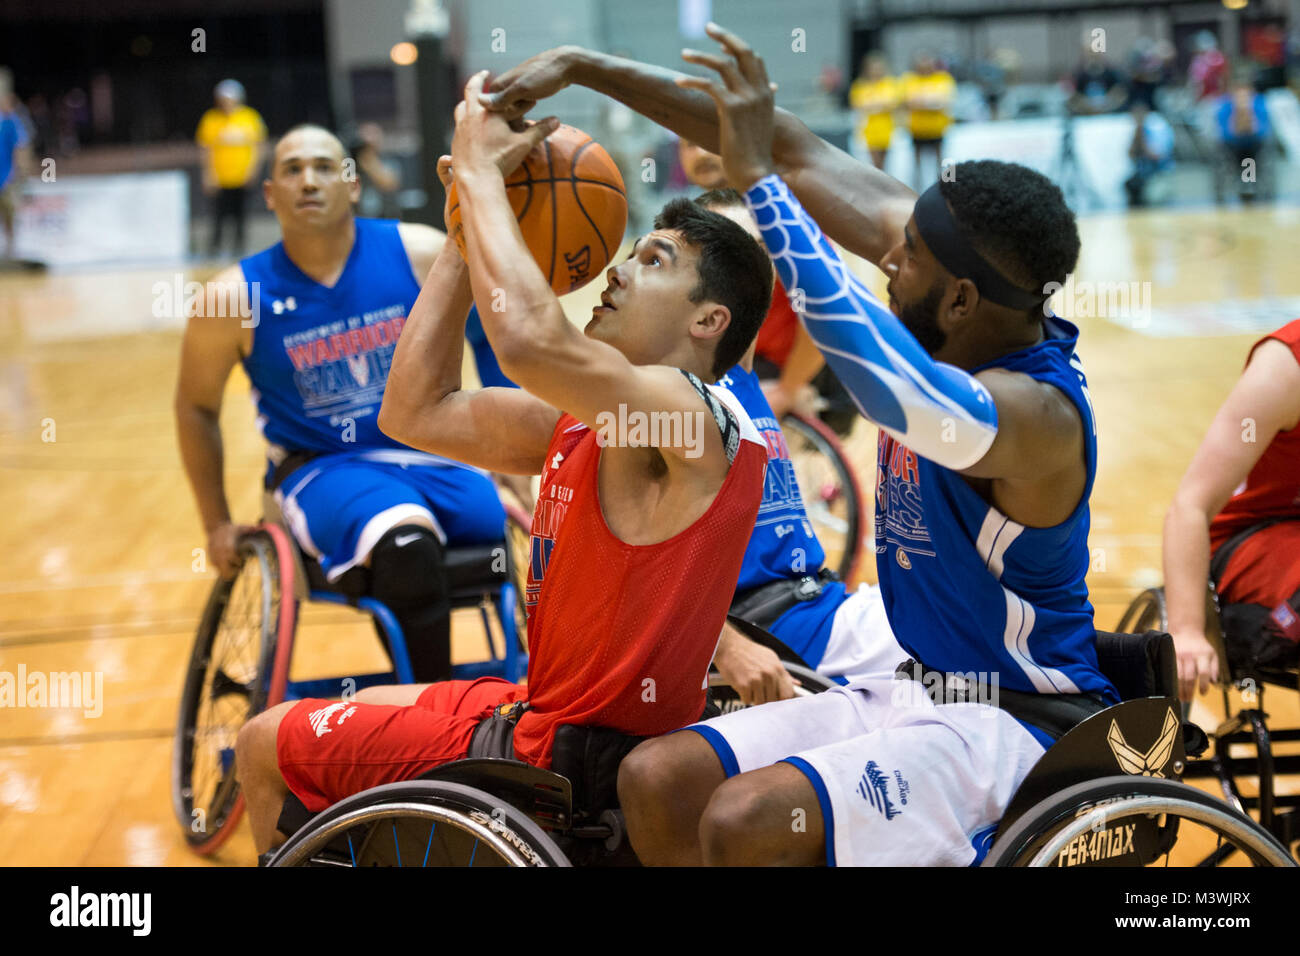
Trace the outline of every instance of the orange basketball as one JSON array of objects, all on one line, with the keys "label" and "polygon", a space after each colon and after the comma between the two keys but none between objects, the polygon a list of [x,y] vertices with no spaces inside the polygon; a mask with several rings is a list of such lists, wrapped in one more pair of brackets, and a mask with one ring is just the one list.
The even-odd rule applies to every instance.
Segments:
[{"label": "orange basketball", "polygon": [[[556,294],[571,292],[604,272],[620,245],[627,222],[627,202],[623,177],[607,152],[585,132],[563,124],[527,156],[521,166],[506,179],[507,193],[527,246]],[[463,257],[466,253],[465,235],[454,181],[449,191],[448,233],[456,242]]]}]

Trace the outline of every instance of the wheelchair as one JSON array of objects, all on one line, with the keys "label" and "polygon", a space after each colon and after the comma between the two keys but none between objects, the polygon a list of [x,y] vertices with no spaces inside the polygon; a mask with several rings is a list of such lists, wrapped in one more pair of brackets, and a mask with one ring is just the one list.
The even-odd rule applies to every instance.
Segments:
[{"label": "wheelchair", "polygon": [[[234,767],[236,737],[244,724],[255,715],[280,702],[316,696],[335,697],[373,685],[414,683],[403,631],[391,610],[373,597],[346,595],[328,581],[318,563],[300,551],[279,521],[273,498],[264,501],[268,519],[238,543],[242,567],[232,581],[216,580],[203,612],[185,676],[174,740],[171,780],[173,810],[190,848],[201,856],[213,853],[230,837],[243,813],[243,801]],[[488,660],[453,666],[453,677],[461,680],[493,675],[515,682],[525,673],[527,664],[523,602],[531,518],[514,504],[506,501],[507,527],[503,543],[446,549],[445,564],[452,610],[470,608],[478,610],[486,639]],[[391,671],[309,680],[291,680],[290,675],[299,604],[305,601],[349,605],[368,615],[391,655]]]},{"label": "wheelchair", "polygon": [[[1214,749],[1210,757],[1190,762],[1183,776],[1189,779],[1213,779],[1218,785],[1226,801],[1243,813],[1255,812],[1262,827],[1288,848],[1300,840],[1300,793],[1276,794],[1275,789],[1278,775],[1300,773],[1300,752],[1276,754],[1275,744],[1292,745],[1300,740],[1300,728],[1269,729],[1264,702],[1265,689],[1270,685],[1287,691],[1300,691],[1300,670],[1255,663],[1229,644],[1222,623],[1234,606],[1222,607],[1212,584],[1206,589],[1206,637],[1219,656],[1224,719],[1209,736]],[[1164,588],[1151,588],[1140,593],[1126,609],[1116,629],[1120,631],[1138,631],[1150,628],[1166,629],[1168,620]],[[1244,777],[1258,779],[1253,794],[1244,793],[1238,779]],[[1234,708],[1232,690],[1239,691],[1244,706]]]},{"label": "wheelchair", "polygon": [[[1282,844],[1245,814],[1179,781],[1188,757],[1206,746],[1199,729],[1176,718],[1176,672],[1172,640],[1166,633],[1151,632],[1141,635],[1098,634],[1098,654],[1104,671],[1119,689],[1123,702],[1091,716],[1063,735],[1027,776],[1010,802],[981,864],[985,866],[1085,866],[1150,865],[1163,857],[1167,865],[1182,837],[1215,839],[1211,866],[1238,850],[1255,865],[1296,865]],[[437,767],[415,780],[380,786],[349,797],[314,817],[291,795],[280,820],[280,829],[293,835],[268,858],[269,866],[549,866],[634,864],[614,791],[617,763],[640,741],[607,730],[566,726],[558,729],[550,771],[510,759],[470,758]]]},{"label": "wheelchair", "polygon": [[864,527],[862,490],[836,433],[818,418],[791,412],[780,421],[803,499],[805,510],[826,553],[825,566],[836,571],[841,581],[852,583],[862,550]]}]

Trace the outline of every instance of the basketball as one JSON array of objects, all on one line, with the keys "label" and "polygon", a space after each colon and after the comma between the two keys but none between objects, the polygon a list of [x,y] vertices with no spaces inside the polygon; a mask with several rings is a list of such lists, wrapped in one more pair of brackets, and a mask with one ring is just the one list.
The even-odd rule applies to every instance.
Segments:
[{"label": "basketball", "polygon": [[[563,124],[527,156],[522,164],[506,180],[507,192],[527,246],[555,292],[561,296],[576,289],[604,271],[621,242],[627,222],[628,208],[623,178],[607,151],[586,132]],[[455,182],[450,187],[447,230],[465,257],[466,247]]]}]

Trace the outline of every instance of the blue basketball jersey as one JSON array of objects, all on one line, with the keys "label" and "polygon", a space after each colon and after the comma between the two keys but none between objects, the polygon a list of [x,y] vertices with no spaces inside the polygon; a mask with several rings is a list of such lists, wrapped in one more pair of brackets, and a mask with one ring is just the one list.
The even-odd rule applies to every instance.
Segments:
[{"label": "blue basketball jersey", "polygon": [[[756,522],[744,555],[737,592],[772,582],[818,574],[826,557],[809,521],[783,432],[763,392],[757,374],[735,365],[718,383],[738,398],[767,445],[768,459],[763,495]],[[827,583],[818,598],[796,604],[771,625],[770,631],[816,669],[829,641],[835,612],[847,597],[845,585],[839,581]]]},{"label": "blue basketball jersey", "polygon": [[928,667],[955,672],[986,672],[1010,690],[1043,693],[1098,692],[1110,703],[1119,697],[1097,668],[1093,614],[1084,577],[1088,569],[1089,499],[1096,473],[1096,426],[1085,377],[1075,349],[1079,330],[1062,319],[1045,320],[1045,339],[1038,344],[981,366],[1020,372],[1060,389],[1077,407],[1084,427],[1087,479],[1081,501],[1066,520],[1051,528],[1030,528],[1014,522],[984,500],[961,475],[921,457],[882,431],[878,447],[876,530],[878,576],[891,626],[900,644]]},{"label": "blue basketball jersey", "polygon": [[240,262],[257,309],[252,351],[242,362],[252,384],[258,425],[271,448],[273,461],[288,451],[331,453],[373,448],[407,448],[379,431],[377,419],[396,342],[420,289],[400,237],[396,221],[355,218],[355,242],[337,284],[329,289],[304,274],[288,257],[281,242]]}]

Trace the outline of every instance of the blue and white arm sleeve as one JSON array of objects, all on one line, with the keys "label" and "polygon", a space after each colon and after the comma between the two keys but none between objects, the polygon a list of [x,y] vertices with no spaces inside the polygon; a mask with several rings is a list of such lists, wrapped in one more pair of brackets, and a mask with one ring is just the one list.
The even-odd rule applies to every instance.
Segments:
[{"label": "blue and white arm sleeve", "polygon": [[935,362],[894,314],[851,273],[835,249],[778,176],[770,174],[744,194],[783,284],[812,338],[862,414],[917,454],[954,471],[968,468],[980,460],[990,448],[997,431],[997,409],[987,389],[968,373],[948,364]]}]

